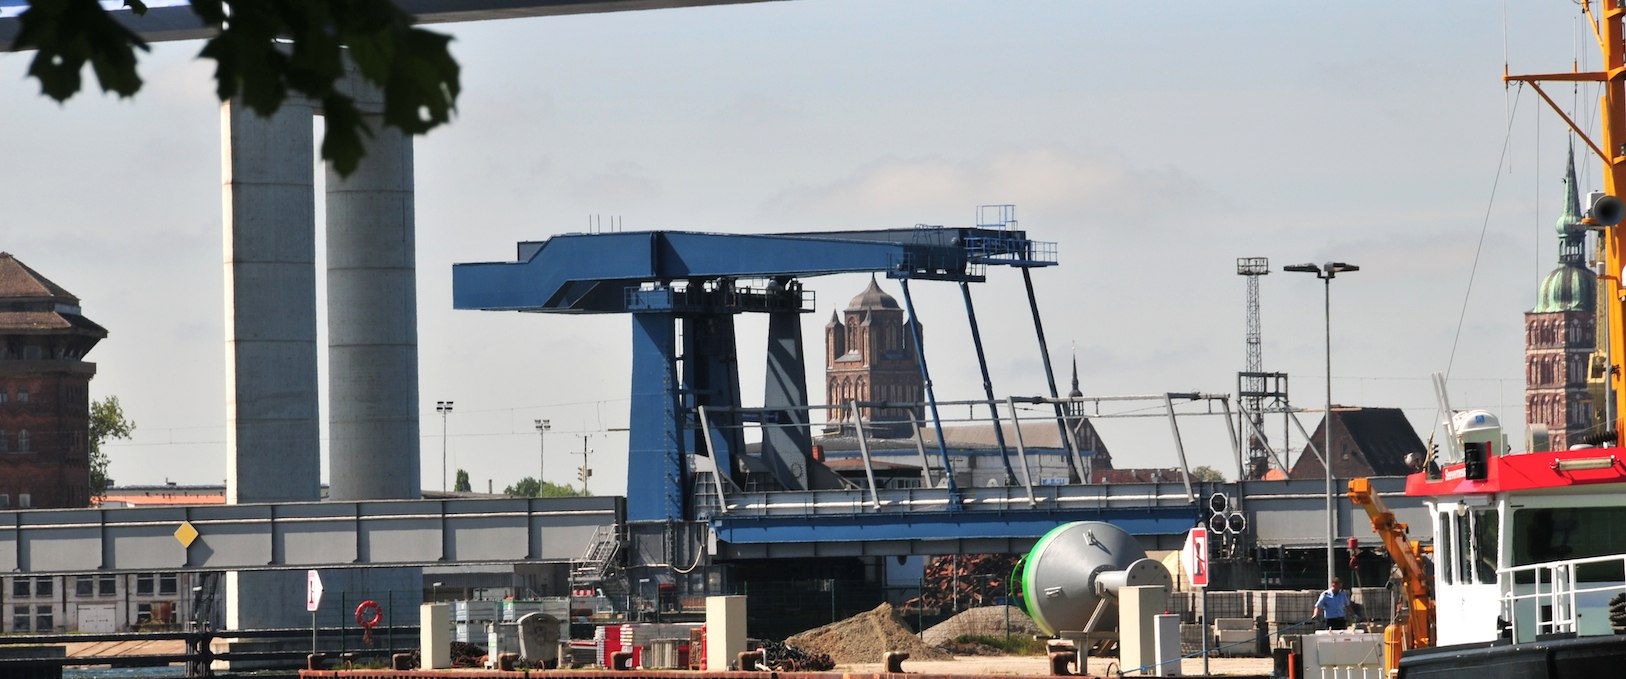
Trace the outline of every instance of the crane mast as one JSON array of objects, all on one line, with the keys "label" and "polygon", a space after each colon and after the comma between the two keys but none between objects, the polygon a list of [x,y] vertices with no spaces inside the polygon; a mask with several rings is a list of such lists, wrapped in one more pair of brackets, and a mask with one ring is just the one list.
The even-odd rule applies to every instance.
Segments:
[{"label": "crane mast", "polygon": [[[1582,0],[1581,5],[1599,47],[1604,67],[1602,71],[1515,75],[1504,72],[1503,82],[1528,84],[1569,126],[1603,162],[1604,194],[1617,199],[1626,182],[1626,121],[1626,46],[1623,42],[1622,20],[1626,10],[1615,4],[1600,7],[1601,16],[1593,11],[1591,0]],[[1626,413],[1626,372],[1618,362],[1626,355],[1626,312],[1621,295],[1626,238],[1619,223],[1618,202],[1612,206],[1617,212],[1614,219],[1602,219],[1595,205],[1584,222],[1601,229],[1605,252],[1604,272],[1600,277],[1605,287],[1610,385],[1614,401],[1612,429],[1615,446],[1626,445],[1621,436],[1626,429],[1622,420]],[[1597,141],[1587,134],[1541,87],[1545,82],[1600,82],[1604,85],[1600,103],[1600,131]]]},{"label": "crane mast", "polygon": [[[1423,564],[1423,556],[1433,550],[1408,537],[1408,524],[1397,521],[1394,514],[1373,490],[1369,478],[1350,479],[1347,496],[1354,504],[1363,508],[1371,522],[1374,531],[1382,540],[1399,573],[1406,603],[1406,615],[1385,633],[1385,666],[1392,671],[1398,667],[1400,652],[1414,648],[1432,647],[1435,640],[1435,604],[1430,585],[1431,579]],[[1398,633],[1399,640],[1391,640],[1393,633]]]}]

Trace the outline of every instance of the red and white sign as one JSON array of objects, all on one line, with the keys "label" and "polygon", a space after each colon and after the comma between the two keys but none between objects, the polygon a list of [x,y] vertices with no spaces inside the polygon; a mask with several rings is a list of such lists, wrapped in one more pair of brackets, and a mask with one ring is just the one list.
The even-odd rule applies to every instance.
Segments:
[{"label": "red and white sign", "polygon": [[1197,527],[1191,529],[1187,536],[1181,555],[1182,566],[1186,573],[1191,586],[1198,587],[1206,587],[1209,582],[1209,564],[1208,531],[1205,527]]},{"label": "red and white sign", "polygon": [[307,570],[307,611],[314,612],[318,610],[321,600],[323,592],[323,586],[317,570]]}]

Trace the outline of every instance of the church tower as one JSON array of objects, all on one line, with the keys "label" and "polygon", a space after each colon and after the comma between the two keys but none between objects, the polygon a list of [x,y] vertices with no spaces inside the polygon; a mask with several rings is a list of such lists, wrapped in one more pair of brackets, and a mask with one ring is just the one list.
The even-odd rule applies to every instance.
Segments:
[{"label": "church tower", "polygon": [[90,505],[90,475],[88,449],[89,408],[88,387],[96,366],[82,359],[108,332],[80,314],[79,299],[10,255],[0,251],[0,509],[85,507]]},{"label": "church tower", "polygon": [[851,402],[885,402],[898,405],[861,407],[867,435],[882,437],[912,436],[911,423],[920,421],[923,416],[924,384],[914,347],[904,315],[895,298],[883,291],[873,277],[864,291],[852,299],[840,318],[833,314],[826,328],[826,402],[831,405],[827,420],[827,431],[846,431],[852,424]]},{"label": "church tower", "polygon": [[1582,220],[1572,147],[1567,171],[1564,210],[1555,224],[1560,237],[1559,265],[1542,280],[1535,309],[1525,314],[1526,346],[1526,374],[1525,415],[1527,423],[1546,425],[1549,437],[1548,450],[1563,450],[1582,441],[1597,420],[1588,386],[1589,367],[1596,344],[1596,274],[1585,267],[1584,259],[1586,228]]}]

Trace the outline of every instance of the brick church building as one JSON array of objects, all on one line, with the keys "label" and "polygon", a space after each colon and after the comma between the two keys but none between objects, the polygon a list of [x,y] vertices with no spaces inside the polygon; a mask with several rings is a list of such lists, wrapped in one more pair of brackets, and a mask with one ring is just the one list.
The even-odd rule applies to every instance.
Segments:
[{"label": "brick church building", "polygon": [[[1526,364],[1525,417],[1532,429],[1532,449],[1564,450],[1582,441],[1598,420],[1588,382],[1596,348],[1597,274],[1586,267],[1584,254],[1587,228],[1582,221],[1572,148],[1566,179],[1566,202],[1556,224],[1560,242],[1558,266],[1542,280],[1535,308],[1525,314]],[[1547,433],[1546,447],[1542,446],[1538,425],[1544,425]]]},{"label": "brick church building", "polygon": [[88,446],[89,406],[88,385],[97,369],[83,358],[108,332],[81,314],[79,299],[7,253],[0,252],[0,508],[65,508],[90,506],[90,475]]},{"label": "brick church building", "polygon": [[870,436],[901,437],[912,435],[911,423],[921,421],[923,415],[924,385],[912,337],[902,310],[896,299],[882,290],[873,277],[868,286],[852,299],[840,318],[834,314],[826,327],[826,402],[832,406],[827,416],[827,430],[842,431],[852,426],[851,402],[895,402],[909,405],[860,407]]}]

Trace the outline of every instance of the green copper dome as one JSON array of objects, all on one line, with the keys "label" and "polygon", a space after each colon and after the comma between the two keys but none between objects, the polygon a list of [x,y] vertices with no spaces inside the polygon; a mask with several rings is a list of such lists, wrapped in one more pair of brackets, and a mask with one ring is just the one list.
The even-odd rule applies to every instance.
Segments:
[{"label": "green copper dome", "polygon": [[1593,311],[1595,307],[1596,274],[1582,267],[1565,265],[1558,267],[1543,280],[1540,287],[1537,304],[1533,311],[1537,313],[1569,311]]}]

